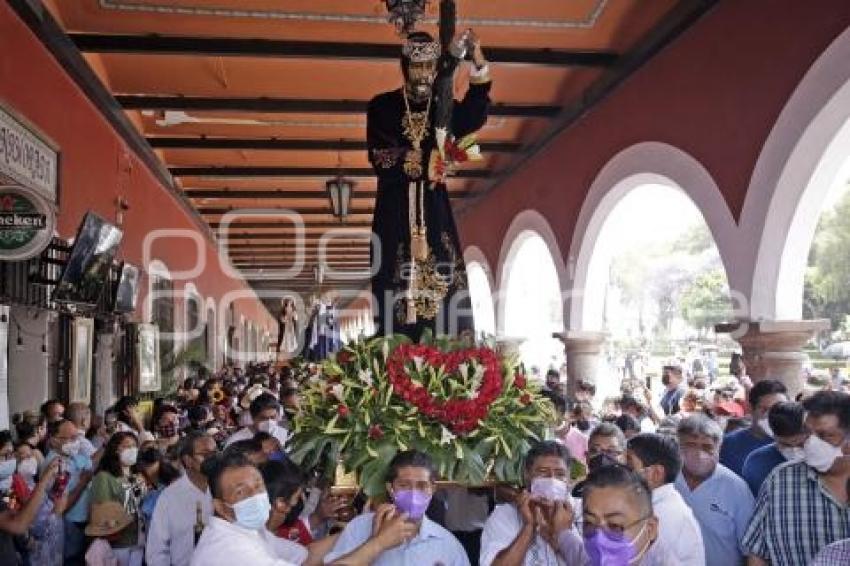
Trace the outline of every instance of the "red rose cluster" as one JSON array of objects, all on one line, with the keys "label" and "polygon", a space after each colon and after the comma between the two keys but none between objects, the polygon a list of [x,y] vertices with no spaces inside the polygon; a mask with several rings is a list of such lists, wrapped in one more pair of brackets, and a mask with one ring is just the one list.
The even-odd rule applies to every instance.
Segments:
[{"label": "red rose cluster", "polygon": [[[405,345],[398,346],[387,361],[387,372],[395,394],[417,407],[421,413],[443,424],[455,434],[462,435],[470,433],[476,429],[480,420],[486,418],[491,403],[497,399],[502,392],[501,362],[496,352],[487,348],[474,348],[445,353],[436,348],[424,345]],[[460,364],[473,360],[478,361],[484,368],[482,383],[476,397],[472,399],[455,399],[443,400],[430,395],[425,387],[413,383],[407,371],[407,365],[413,364],[414,358],[421,358],[424,364],[435,368],[442,366],[447,374],[456,373]]]}]

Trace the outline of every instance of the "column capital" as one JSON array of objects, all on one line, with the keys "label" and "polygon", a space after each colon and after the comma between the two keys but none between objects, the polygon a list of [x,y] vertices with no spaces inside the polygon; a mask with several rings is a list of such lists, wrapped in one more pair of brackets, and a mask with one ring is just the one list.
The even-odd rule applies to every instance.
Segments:
[{"label": "column capital", "polygon": [[568,377],[567,386],[567,394],[570,399],[574,399],[577,386],[579,382],[587,382],[595,384],[602,373],[602,363],[601,354],[608,336],[606,332],[567,330],[569,331],[552,333],[552,337],[563,341],[566,356]]},{"label": "column capital", "polygon": [[744,362],[750,376],[755,382],[766,379],[776,379],[782,381],[789,390],[789,395],[793,398],[803,389],[802,369],[805,358],[802,349],[808,341],[812,339],[816,333],[830,328],[830,322],[827,318],[813,320],[751,321],[745,320],[715,325],[715,330],[719,333],[729,333],[742,347]]},{"label": "column capital", "polygon": [[609,336],[607,332],[589,331],[580,331],[568,330],[570,331],[552,333],[552,337],[557,339],[564,343],[566,352],[576,352],[597,353],[601,352],[605,343]]},{"label": "column capital", "polygon": [[760,349],[778,352],[792,352],[799,351],[818,332],[830,329],[830,321],[826,319],[808,320],[754,321],[741,320],[733,322],[717,324],[714,329],[719,333],[728,333],[743,346],[752,346]]},{"label": "column capital", "polygon": [[504,356],[519,356],[520,352],[520,347],[526,339],[521,337],[509,336],[500,336],[495,338],[495,343],[497,352]]}]

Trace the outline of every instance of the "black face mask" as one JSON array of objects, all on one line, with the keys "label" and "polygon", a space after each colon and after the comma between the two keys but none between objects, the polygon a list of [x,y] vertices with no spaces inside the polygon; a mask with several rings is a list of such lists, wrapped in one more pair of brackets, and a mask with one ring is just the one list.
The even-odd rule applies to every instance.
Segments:
[{"label": "black face mask", "polygon": [[299,498],[298,503],[290,509],[285,518],[283,525],[290,526],[296,523],[302,513],[304,509],[304,502],[303,498]]},{"label": "black face mask", "polygon": [[589,420],[581,419],[575,422],[575,426],[582,432],[586,432],[589,430],[590,426]]},{"label": "black face mask", "polygon": [[595,456],[588,461],[588,467],[591,472],[606,466],[615,466],[621,463],[607,454],[602,453]]}]

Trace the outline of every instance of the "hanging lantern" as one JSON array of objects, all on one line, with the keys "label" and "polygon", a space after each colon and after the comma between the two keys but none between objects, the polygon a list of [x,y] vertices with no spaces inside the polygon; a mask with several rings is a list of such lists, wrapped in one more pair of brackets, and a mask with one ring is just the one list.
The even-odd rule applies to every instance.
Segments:
[{"label": "hanging lantern", "polygon": [[343,221],[348,216],[350,208],[350,204],[354,188],[354,183],[350,180],[345,178],[340,175],[326,182],[326,187],[333,215]]},{"label": "hanging lantern", "polygon": [[389,13],[389,22],[395,26],[396,30],[399,35],[405,36],[413,31],[418,21],[422,19],[424,15],[428,0],[385,0],[386,5]]}]

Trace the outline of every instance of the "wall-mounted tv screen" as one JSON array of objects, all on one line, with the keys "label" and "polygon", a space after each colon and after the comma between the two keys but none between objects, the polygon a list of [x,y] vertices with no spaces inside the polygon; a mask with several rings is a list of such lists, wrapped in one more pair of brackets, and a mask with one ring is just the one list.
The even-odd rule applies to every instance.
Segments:
[{"label": "wall-mounted tv screen", "polygon": [[115,254],[122,238],[123,232],[94,213],[88,212],[84,218],[79,228],[66,264],[63,270],[52,297],[55,302],[76,304],[93,306],[97,304],[105,287]]},{"label": "wall-mounted tv screen", "polygon": [[116,288],[113,304],[113,311],[120,313],[131,313],[135,311],[137,298],[139,277],[139,268],[126,262],[122,264],[120,276]]}]

